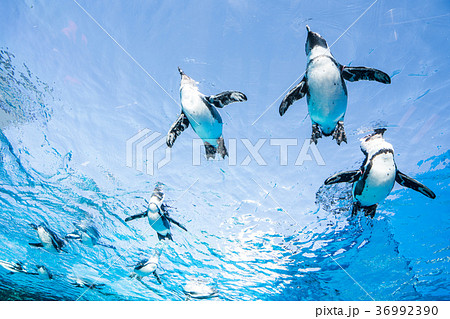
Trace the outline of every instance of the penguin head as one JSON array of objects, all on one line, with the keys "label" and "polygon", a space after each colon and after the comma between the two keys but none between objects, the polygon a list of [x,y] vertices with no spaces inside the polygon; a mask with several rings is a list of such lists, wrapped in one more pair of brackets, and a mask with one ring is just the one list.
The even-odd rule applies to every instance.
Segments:
[{"label": "penguin head", "polygon": [[372,139],[383,138],[384,133],[386,130],[386,128],[376,128],[378,129],[374,129],[374,132],[366,136],[359,140],[362,142],[366,142],[371,140]]},{"label": "penguin head", "polygon": [[309,55],[313,49],[318,48],[328,49],[328,46],[326,40],[319,34],[311,31],[308,25],[307,24],[306,28],[308,32],[307,39],[305,45],[305,49],[306,55]]},{"label": "penguin head", "polygon": [[183,86],[189,85],[188,86],[198,87],[197,86],[197,82],[184,73],[180,67],[178,67],[178,70],[180,74],[181,78],[180,90]]},{"label": "penguin head", "polygon": [[381,149],[393,149],[392,145],[384,140],[383,135],[386,130],[385,128],[378,128],[380,129],[375,129],[373,133],[366,136],[360,139],[361,143],[361,149],[364,154],[368,154],[373,153]]}]

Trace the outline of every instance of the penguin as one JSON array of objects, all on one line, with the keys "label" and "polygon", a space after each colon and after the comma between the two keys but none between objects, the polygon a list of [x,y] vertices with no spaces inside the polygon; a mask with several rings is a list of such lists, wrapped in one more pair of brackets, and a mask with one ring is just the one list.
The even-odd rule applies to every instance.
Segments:
[{"label": "penguin", "polygon": [[326,40],[319,34],[311,31],[308,25],[306,28],[308,33],[305,48],[307,59],[307,65],[305,74],[303,78],[283,99],[279,108],[279,115],[283,116],[291,104],[300,99],[306,94],[309,114],[312,122],[312,131],[311,142],[317,144],[319,137],[332,135],[339,146],[343,142],[348,143],[344,129],[344,118],[347,107],[347,91],[345,80],[352,82],[362,80],[375,81],[386,84],[392,83],[390,77],[385,73],[376,69],[364,67],[354,67],[341,65],[335,60],[328,47]]},{"label": "penguin", "polygon": [[164,198],[164,194],[162,190],[162,184],[158,183],[155,188],[148,204],[148,208],[145,212],[127,217],[124,222],[128,222],[140,218],[147,217],[150,225],[157,233],[158,239],[161,240],[166,239],[173,240],[170,228],[171,224],[175,224],[186,232],[187,230],[184,226],[169,216],[168,210],[168,206],[163,203]]},{"label": "penguin", "polygon": [[116,247],[102,242],[99,240],[100,234],[96,227],[92,225],[79,225],[74,223],[74,225],[77,229],[73,232],[65,236],[66,239],[78,240],[89,247],[94,247],[92,246],[97,245],[113,249],[116,249]]},{"label": "penguin", "polygon": [[139,262],[134,268],[134,272],[130,275],[130,278],[135,278],[140,281],[142,280],[142,277],[147,276],[151,274],[154,276],[159,284],[163,284],[159,276],[156,271],[158,267],[159,259],[159,255],[158,253],[153,256],[147,259],[144,259]]},{"label": "penguin", "polygon": [[20,262],[13,263],[5,261],[1,261],[0,259],[0,266],[9,271],[9,274],[18,273],[27,273],[27,272],[24,268],[22,263]]},{"label": "penguin", "polygon": [[218,291],[216,288],[209,286],[205,283],[201,281],[197,280],[196,280],[188,282],[183,288],[183,291],[187,297],[186,300],[189,300],[190,298],[201,299],[206,299],[215,297],[218,295]]},{"label": "penguin", "polygon": [[248,100],[244,93],[236,91],[226,91],[215,95],[207,96],[201,93],[197,86],[197,82],[188,76],[178,67],[178,70],[181,76],[180,92],[181,108],[181,114],[171,127],[167,135],[166,143],[169,148],[172,147],[177,137],[191,124],[193,129],[202,140],[203,140],[207,159],[211,158],[215,158],[215,154],[218,153],[224,158],[228,153],[223,140],[222,131],[223,122],[217,108],[222,108],[227,105],[234,102],[242,102]]},{"label": "penguin", "polygon": [[75,281],[69,282],[76,287],[83,288],[94,289],[103,287],[106,284],[102,283],[98,283],[90,281],[90,280],[77,277],[73,280]]},{"label": "penguin", "polygon": [[41,277],[41,278],[50,280],[53,279],[53,275],[51,271],[46,267],[42,265],[36,265],[37,273],[35,273]]},{"label": "penguin", "polygon": [[5,261],[1,261],[0,259],[0,266],[9,271],[8,274],[21,273],[27,274],[30,275],[39,275],[39,273],[31,272],[25,269],[23,263],[21,262],[17,262],[13,263]]},{"label": "penguin", "polygon": [[40,239],[41,243],[29,243],[29,245],[36,247],[41,247],[46,249],[52,251],[60,252],[65,244],[64,240],[61,239],[58,235],[48,228],[45,224],[41,223],[40,225],[30,224],[31,227],[37,231]]},{"label": "penguin", "polygon": [[374,133],[367,136],[361,139],[361,151],[365,154],[365,159],[360,169],[346,172],[338,173],[328,178],[323,184],[327,185],[344,182],[353,183],[352,196],[353,194],[353,201],[352,216],[355,216],[359,210],[363,210],[366,216],[374,217],[378,203],[385,199],[388,196],[396,182],[405,187],[407,187],[419,192],[428,197],[434,199],[436,196],[429,188],[410,177],[409,177],[398,170],[394,158],[394,150],[392,145],[384,140],[383,135],[386,129],[382,128],[380,129],[375,129]]}]

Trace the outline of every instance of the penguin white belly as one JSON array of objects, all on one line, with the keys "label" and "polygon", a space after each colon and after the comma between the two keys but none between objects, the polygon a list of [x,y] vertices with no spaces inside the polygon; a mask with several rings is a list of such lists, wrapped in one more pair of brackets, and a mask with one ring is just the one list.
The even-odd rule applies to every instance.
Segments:
[{"label": "penguin white belly", "polygon": [[[372,166],[365,181],[364,187],[360,195],[355,195],[355,199],[359,201],[362,206],[369,206],[377,204],[385,199],[389,194],[394,186],[396,173],[396,169],[392,154],[381,154],[372,159]],[[355,192],[356,182],[354,185],[353,192]]]},{"label": "penguin white belly", "polygon": [[[195,89],[184,88],[181,92],[181,102],[183,110],[194,130],[201,139],[216,147],[218,146],[217,139],[222,136],[222,122],[219,114],[215,109],[211,110],[209,108],[202,99],[202,94]],[[216,119],[211,112],[215,111]]]},{"label": "penguin white belly", "polygon": [[149,263],[143,267],[139,269],[136,269],[134,270],[137,275],[142,276],[146,276],[150,274],[154,273],[154,272],[157,268],[157,264],[153,263]]},{"label": "penguin white belly", "polygon": [[149,211],[148,216],[148,220],[150,225],[155,231],[161,235],[165,236],[170,232],[169,228],[168,228],[164,225],[162,217],[157,213],[150,213]]},{"label": "penguin white belly", "polygon": [[320,125],[324,134],[328,135],[332,133],[338,121],[343,119],[347,106],[347,97],[345,85],[341,77],[341,72],[333,61],[327,56],[315,58],[308,67],[307,74],[307,82],[309,94],[308,97],[308,109],[312,121]]},{"label": "penguin white belly", "polygon": [[37,272],[39,276],[40,277],[44,279],[52,279],[52,276],[50,272],[49,274],[49,271],[44,267],[38,267],[37,270]]},{"label": "penguin white belly", "polygon": [[85,233],[84,232],[81,236],[81,242],[86,245],[90,247],[92,247],[94,246],[96,242],[92,237]]},{"label": "penguin white belly", "polygon": [[38,274],[43,277],[48,277],[48,273],[45,268],[41,267],[40,266],[37,270]]},{"label": "penguin white belly", "polygon": [[52,239],[49,233],[42,227],[38,227],[37,231],[41,242],[43,245],[43,247],[49,250],[55,250],[54,246],[53,245]]}]

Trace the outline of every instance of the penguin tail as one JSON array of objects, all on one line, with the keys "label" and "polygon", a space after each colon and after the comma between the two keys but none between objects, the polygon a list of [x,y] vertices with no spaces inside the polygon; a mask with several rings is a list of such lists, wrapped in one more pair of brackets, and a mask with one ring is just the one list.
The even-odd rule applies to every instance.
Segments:
[{"label": "penguin tail", "polygon": [[159,276],[156,272],[155,270],[153,273],[153,274],[159,284],[162,284],[162,282]]},{"label": "penguin tail", "polygon": [[100,242],[97,242],[97,245],[112,249],[116,250],[116,247],[115,246]]}]

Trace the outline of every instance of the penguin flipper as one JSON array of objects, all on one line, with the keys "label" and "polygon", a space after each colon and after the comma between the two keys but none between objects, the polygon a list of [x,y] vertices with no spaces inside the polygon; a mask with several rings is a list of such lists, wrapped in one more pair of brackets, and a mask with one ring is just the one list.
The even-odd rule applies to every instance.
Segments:
[{"label": "penguin flipper", "polygon": [[166,216],[167,220],[170,220],[168,221],[176,225],[185,231],[187,231],[186,227],[177,221],[170,217],[171,216],[166,215],[165,218]]},{"label": "penguin flipper", "polygon": [[67,234],[65,237],[65,239],[69,239],[80,240],[81,238],[81,236],[77,233],[69,233],[71,234]]},{"label": "penguin flipper", "polygon": [[181,133],[183,131],[187,128],[189,127],[189,121],[187,117],[184,113],[185,112],[181,112],[180,116],[178,118],[173,124],[170,129],[167,135],[166,142],[167,146],[170,148],[172,147],[176,139]]},{"label": "penguin flipper", "polygon": [[215,147],[207,142],[204,142],[205,151],[206,153],[206,157],[207,159],[212,158],[214,159],[217,151],[216,147]]},{"label": "penguin flipper", "polygon": [[424,185],[410,177],[404,174],[397,170],[396,179],[395,177],[396,182],[405,187],[407,187],[419,192],[428,197],[434,199],[436,196],[434,192]]},{"label": "penguin flipper", "polygon": [[41,247],[42,249],[43,245],[42,243],[30,243],[28,244],[34,247]]},{"label": "penguin flipper", "polygon": [[116,250],[116,247],[112,245],[101,242],[97,242],[96,244],[100,246],[101,246],[112,249]]},{"label": "penguin flipper", "polygon": [[247,101],[247,98],[245,94],[241,92],[235,91],[226,91],[216,95],[210,96],[206,96],[205,99],[216,107],[218,108],[222,108],[227,105],[234,102],[240,102]]},{"label": "penguin flipper", "polygon": [[356,182],[361,176],[362,175],[361,170],[354,170],[352,171],[348,171],[335,174],[325,180],[324,184],[327,185],[338,183],[346,182],[351,183]]},{"label": "penguin flipper", "polygon": [[283,116],[284,114],[290,106],[291,104],[300,99],[307,93],[307,86],[306,79],[307,78],[303,77],[302,81],[299,83],[290,91],[288,93],[283,99],[281,103],[279,108],[279,112],[280,116]]},{"label": "penguin flipper", "polygon": [[146,210],[145,212],[138,214],[130,216],[125,219],[125,222],[128,222],[132,220],[146,217],[148,214]]},{"label": "penguin flipper", "polygon": [[153,273],[153,274],[160,285],[161,283],[162,285],[162,282],[159,276],[155,270]]},{"label": "penguin flipper", "polygon": [[342,70],[342,75],[345,80],[352,82],[362,80],[376,81],[382,83],[387,84],[391,84],[391,78],[387,74],[382,71],[373,68],[363,67],[356,67],[344,66]]}]

